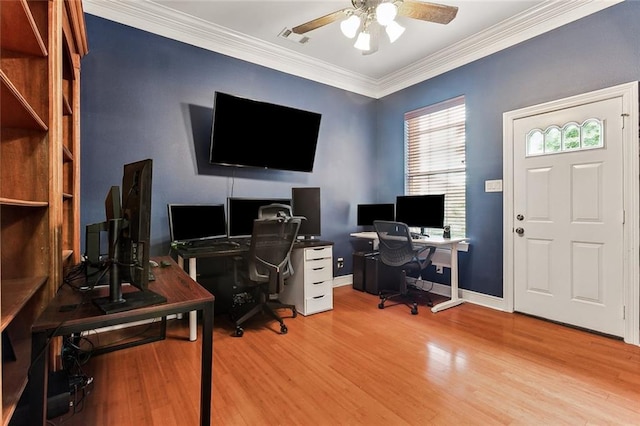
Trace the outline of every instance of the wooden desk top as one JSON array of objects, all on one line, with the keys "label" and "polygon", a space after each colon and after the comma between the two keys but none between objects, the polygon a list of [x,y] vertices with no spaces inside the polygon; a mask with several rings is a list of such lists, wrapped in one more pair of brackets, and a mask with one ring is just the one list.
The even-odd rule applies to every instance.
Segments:
[{"label": "wooden desk top", "polygon": [[[162,261],[169,262],[170,266],[162,267],[153,267],[152,271],[156,279],[149,283],[149,289],[167,298],[166,303],[136,309],[128,311],[109,314],[104,314],[93,302],[94,298],[108,295],[108,286],[82,292],[63,285],[49,305],[32,326],[32,332],[61,329],[56,331],[58,335],[63,334],[63,329],[83,327],[90,329],[168,315],[174,313],[182,313],[204,308],[205,304],[214,302],[214,296],[192,279],[177,264],[171,257],[166,256],[152,258],[160,265]],[[122,285],[123,293],[130,291],[139,291],[134,287],[127,285]]]}]

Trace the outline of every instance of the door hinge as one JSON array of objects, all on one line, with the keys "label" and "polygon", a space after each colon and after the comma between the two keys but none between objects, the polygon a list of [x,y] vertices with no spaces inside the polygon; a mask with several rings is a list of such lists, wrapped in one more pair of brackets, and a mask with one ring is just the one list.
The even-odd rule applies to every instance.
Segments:
[{"label": "door hinge", "polygon": [[625,320],[626,318],[626,307],[624,304],[622,307],[622,319]]},{"label": "door hinge", "polygon": [[623,113],[621,114],[622,120],[622,129],[626,128],[625,127],[625,117],[629,117],[629,114],[627,113]]}]

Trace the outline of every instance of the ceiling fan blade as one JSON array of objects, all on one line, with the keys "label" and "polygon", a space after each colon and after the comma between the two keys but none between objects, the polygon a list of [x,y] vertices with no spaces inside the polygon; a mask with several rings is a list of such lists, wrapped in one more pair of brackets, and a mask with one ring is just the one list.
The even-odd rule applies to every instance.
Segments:
[{"label": "ceiling fan blade", "polygon": [[398,15],[431,22],[443,24],[447,24],[453,20],[457,14],[458,10],[458,7],[425,2],[414,1],[410,0],[404,0],[399,6],[398,11]]},{"label": "ceiling fan blade", "polygon": [[346,16],[346,11],[352,9],[348,8],[345,8],[312,20],[292,28],[292,32],[296,34],[303,34],[318,28],[334,22]]}]

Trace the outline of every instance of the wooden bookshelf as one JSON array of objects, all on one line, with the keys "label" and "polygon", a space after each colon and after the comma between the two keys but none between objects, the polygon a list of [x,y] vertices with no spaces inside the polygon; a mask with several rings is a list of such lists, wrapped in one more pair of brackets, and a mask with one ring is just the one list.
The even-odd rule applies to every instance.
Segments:
[{"label": "wooden bookshelf", "polygon": [[13,0],[2,2],[0,9],[0,88],[0,179],[0,326],[8,355],[3,356],[1,389],[2,409],[2,425],[8,425],[27,384],[28,369],[31,362],[31,326],[43,311],[62,283],[62,272],[65,265],[79,262],[79,158],[80,126],[79,117],[80,59],[87,51],[84,17],[80,0]]}]

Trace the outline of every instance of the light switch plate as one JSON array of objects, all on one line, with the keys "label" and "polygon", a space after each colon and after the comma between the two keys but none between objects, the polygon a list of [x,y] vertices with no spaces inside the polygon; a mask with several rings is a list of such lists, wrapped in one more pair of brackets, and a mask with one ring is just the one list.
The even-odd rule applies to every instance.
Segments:
[{"label": "light switch plate", "polygon": [[498,179],[499,180],[486,180],[485,183],[485,192],[502,192],[503,188],[502,184],[502,180]]}]

